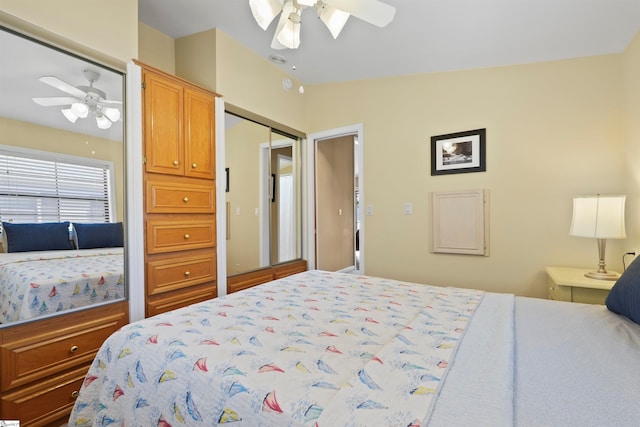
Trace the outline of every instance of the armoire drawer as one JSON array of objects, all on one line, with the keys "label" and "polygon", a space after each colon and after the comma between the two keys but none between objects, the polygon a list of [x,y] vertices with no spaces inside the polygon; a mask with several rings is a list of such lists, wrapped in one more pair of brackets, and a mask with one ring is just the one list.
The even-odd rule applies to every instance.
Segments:
[{"label": "armoire drawer", "polygon": [[146,232],[147,242],[147,254],[153,254],[204,248],[213,248],[216,243],[216,238],[215,221],[206,221],[192,220],[174,221],[152,220],[147,222]]},{"label": "armoire drawer", "polygon": [[200,185],[189,182],[164,182],[148,180],[146,184],[147,197],[146,198],[146,213],[215,213],[215,187],[209,183],[208,185]]},{"label": "armoire drawer", "polygon": [[216,259],[215,250],[211,250],[206,253],[195,256],[174,257],[162,259],[155,259],[147,262],[147,295],[154,295],[188,287],[202,283],[216,280]]},{"label": "armoire drawer", "polygon": [[90,365],[85,365],[79,368],[62,375],[35,384],[27,387],[20,388],[12,392],[3,394],[0,400],[0,411],[3,419],[12,419],[21,420],[21,426],[37,426],[54,425],[61,425],[67,421]]},{"label": "armoire drawer", "polygon": [[103,342],[127,320],[123,315],[115,310],[116,305],[102,307],[106,309],[113,307],[114,315],[97,316],[93,320],[85,322],[81,320],[89,311],[69,316],[68,324],[64,316],[59,319],[59,331],[48,332],[35,330],[31,334],[15,340],[7,339],[0,346],[0,363],[2,375],[0,382],[0,391],[6,391],[66,370],[82,365],[89,365]]},{"label": "armoire drawer", "polygon": [[193,290],[186,289],[175,292],[167,293],[150,297],[147,297],[146,314],[147,318],[158,314],[177,309],[193,304],[217,297],[217,285],[214,282],[201,285],[196,285]]}]

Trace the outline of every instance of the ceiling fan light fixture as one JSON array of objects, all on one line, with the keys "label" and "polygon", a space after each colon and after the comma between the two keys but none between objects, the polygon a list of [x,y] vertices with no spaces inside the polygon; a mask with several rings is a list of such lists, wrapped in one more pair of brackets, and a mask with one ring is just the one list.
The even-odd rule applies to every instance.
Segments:
[{"label": "ceiling fan light fixture", "polygon": [[250,0],[249,4],[254,18],[260,27],[265,31],[267,28],[280,11],[282,7],[281,0]]},{"label": "ceiling fan light fixture", "polygon": [[350,15],[349,13],[339,10],[331,6],[324,4],[318,8],[318,12],[319,16],[322,21],[330,31],[334,39],[336,39],[344,27]]},{"label": "ceiling fan light fixture", "polygon": [[102,113],[112,122],[116,122],[121,119],[121,114],[119,109],[110,107],[102,107]]},{"label": "ceiling fan light fixture", "polygon": [[71,108],[67,109],[62,109],[61,111],[64,116],[72,123],[74,123],[77,121],[78,117],[72,110]]},{"label": "ceiling fan light fixture", "polygon": [[[288,0],[282,8],[282,12],[272,42],[271,47],[275,49],[283,49],[287,48],[292,49],[299,47],[300,43],[300,17],[301,9],[297,8],[292,0]],[[290,19],[292,14],[294,19]]]},{"label": "ceiling fan light fixture", "polygon": [[112,123],[107,117],[101,114],[96,114],[96,119],[97,127],[101,129],[107,129],[111,127]]},{"label": "ceiling fan light fixture", "polygon": [[81,118],[86,118],[89,112],[89,108],[86,104],[78,102],[76,102],[71,105],[71,111],[77,116]]},{"label": "ceiling fan light fixture", "polygon": [[300,25],[298,22],[297,24],[289,20],[282,30],[278,34],[277,38],[278,42],[287,48],[291,49],[295,49],[299,47],[300,43]]}]

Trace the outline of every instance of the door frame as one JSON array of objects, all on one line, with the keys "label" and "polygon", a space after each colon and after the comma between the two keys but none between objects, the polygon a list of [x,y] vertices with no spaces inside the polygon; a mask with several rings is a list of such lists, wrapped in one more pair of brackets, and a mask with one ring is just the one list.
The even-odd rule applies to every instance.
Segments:
[{"label": "door frame", "polygon": [[354,157],[357,167],[359,177],[358,184],[360,203],[360,209],[356,210],[357,218],[354,218],[354,225],[356,220],[359,221],[360,226],[359,239],[359,247],[360,251],[359,266],[355,272],[359,274],[364,274],[365,270],[365,232],[364,209],[362,209],[365,199],[363,154],[364,148],[364,144],[363,125],[360,123],[339,128],[308,134],[307,139],[307,174],[308,178],[307,183],[307,255],[308,269],[316,269],[316,234],[317,230],[316,223],[316,201],[317,197],[316,190],[316,151],[317,141],[349,135],[354,135],[358,141],[355,145]]}]

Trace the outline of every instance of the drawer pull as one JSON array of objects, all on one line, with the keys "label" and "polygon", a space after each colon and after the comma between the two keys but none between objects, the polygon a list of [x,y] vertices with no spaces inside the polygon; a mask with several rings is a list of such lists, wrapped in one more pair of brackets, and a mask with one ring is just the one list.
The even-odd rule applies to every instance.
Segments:
[{"label": "drawer pull", "polygon": [[189,239],[190,237],[190,236],[188,233],[184,235],[185,240],[186,239]]},{"label": "drawer pull", "polygon": [[72,353],[76,353],[78,351],[79,347],[75,345],[73,346],[71,346],[69,351]]},{"label": "drawer pull", "polygon": [[178,160],[174,160],[173,163],[174,166],[178,166],[179,164]]},{"label": "drawer pull", "polygon": [[189,198],[188,197],[184,197],[183,199],[184,203],[188,203],[189,202]]},{"label": "drawer pull", "polygon": [[184,274],[185,277],[189,277],[190,275],[190,271],[186,271]]},{"label": "drawer pull", "polygon": [[71,393],[71,397],[72,399],[76,399],[78,397],[79,393],[80,392],[76,390]]},{"label": "drawer pull", "polygon": [[193,163],[192,166],[193,169],[196,169],[198,167],[197,163]]}]

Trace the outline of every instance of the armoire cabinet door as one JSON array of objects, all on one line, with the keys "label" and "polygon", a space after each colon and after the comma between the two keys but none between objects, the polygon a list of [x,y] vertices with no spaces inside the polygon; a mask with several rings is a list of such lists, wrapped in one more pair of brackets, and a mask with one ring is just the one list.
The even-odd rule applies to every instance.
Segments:
[{"label": "armoire cabinet door", "polygon": [[185,141],[189,142],[185,146],[185,175],[196,178],[215,179],[215,122],[214,118],[215,98],[209,95],[187,88],[184,89],[184,121]]},{"label": "armoire cabinet door", "polygon": [[183,118],[184,114],[184,91],[182,86],[155,74],[144,72],[143,76],[144,86],[144,130],[145,152],[146,159],[145,166],[147,172],[151,172],[175,175],[185,175]]}]

